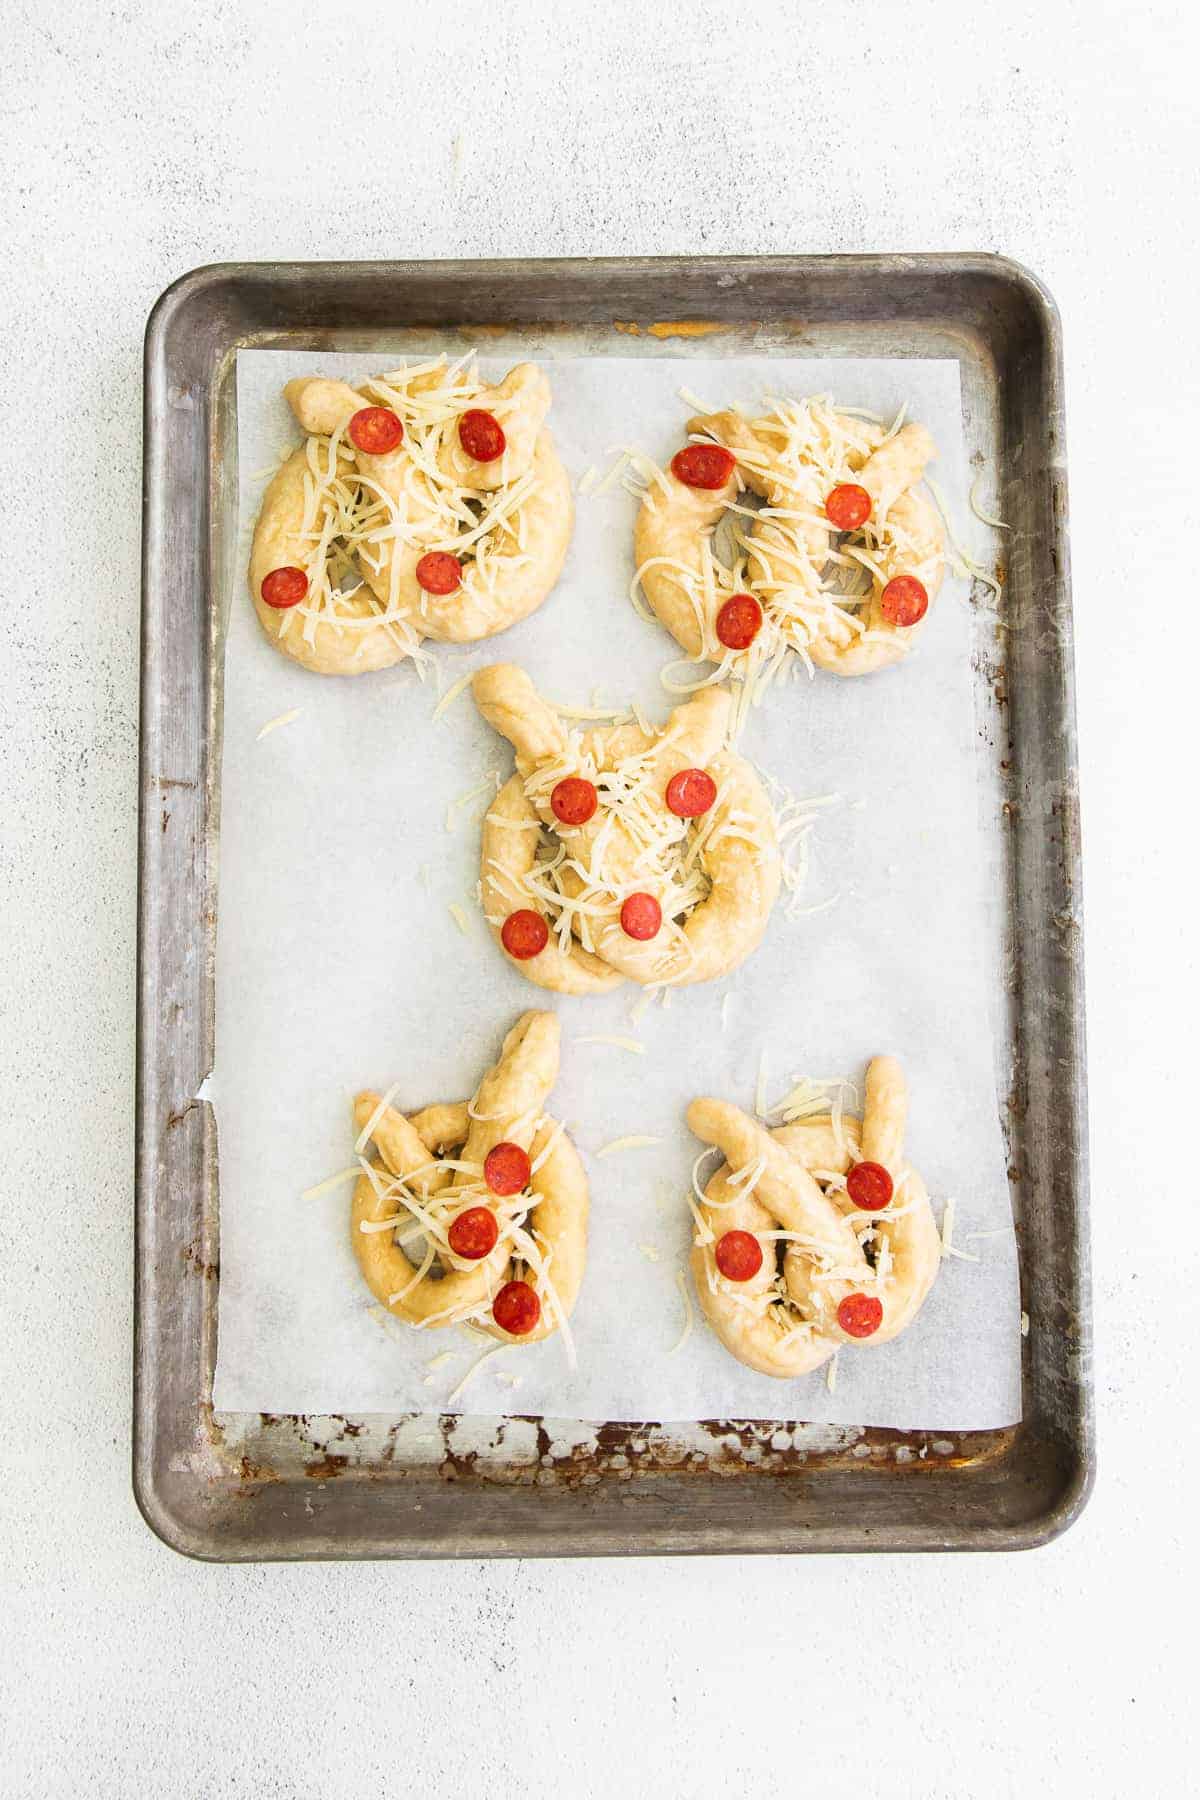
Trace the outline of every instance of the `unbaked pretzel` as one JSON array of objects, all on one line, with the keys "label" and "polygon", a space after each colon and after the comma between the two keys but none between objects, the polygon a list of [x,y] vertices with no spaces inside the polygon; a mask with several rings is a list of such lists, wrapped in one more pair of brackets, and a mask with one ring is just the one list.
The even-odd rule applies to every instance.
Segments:
[{"label": "unbaked pretzel", "polygon": [[[356,1182],[351,1206],[350,1239],[362,1273],[375,1298],[394,1316],[418,1328],[470,1322],[501,1341],[536,1342],[563,1326],[576,1303],[586,1259],[589,1188],[580,1158],[563,1128],[542,1112],[558,1073],[560,1030],[555,1014],[530,1011],[507,1034],[497,1063],[484,1077],[470,1102],[436,1105],[406,1117],[367,1091],[357,1096],[353,1113],[360,1133],[367,1130],[378,1154]],[[415,1263],[404,1246],[415,1236],[424,1238],[424,1256]]]},{"label": "unbaked pretzel", "polygon": [[908,1097],[903,1071],[894,1057],[877,1057],[867,1066],[864,1117],[813,1116],[769,1131],[727,1101],[697,1098],[688,1109],[688,1124],[698,1137],[723,1152],[726,1161],[708,1183],[698,1213],[690,1266],[701,1307],[721,1342],[740,1362],[767,1375],[791,1379],[815,1369],[846,1343],[882,1344],[911,1325],[932,1286],[941,1260],[941,1245],[925,1185],[902,1157]]},{"label": "unbaked pretzel", "polygon": [[[722,673],[750,682],[777,672],[789,652],[838,675],[863,675],[903,660],[941,582],[944,568],[943,531],[935,508],[915,487],[937,449],[925,427],[910,423],[891,435],[865,417],[839,412],[824,400],[777,404],[768,415],[752,420],[733,410],[693,417],[687,427],[694,438],[646,488],[635,529],[637,576],[649,605],[692,660],[716,662]],[[713,556],[712,534],[727,512],[749,513],[737,496],[747,487],[766,503],[735,539],[743,555],[730,568]]]},{"label": "unbaked pretzel", "polygon": [[562,993],[604,992],[627,978],[648,985],[685,985],[718,978],[736,967],[758,946],[780,888],[780,864],[774,816],[757,774],[743,758],[724,748],[731,702],[725,690],[709,689],[673,711],[665,728],[655,733],[632,723],[586,733],[570,732],[517,665],[498,663],[476,673],[471,686],[481,714],[515,747],[517,771],[501,789],[482,825],[481,877],[484,912],[500,946],[532,982]]},{"label": "unbaked pretzel", "polygon": [[250,590],[262,628],[281,651],[321,674],[353,674],[387,667],[418,651],[422,638],[469,643],[501,632],[539,607],[558,578],[571,534],[571,487],[544,422],[550,403],[550,383],[534,364],[518,364],[495,389],[482,386],[471,369],[439,361],[374,379],[357,389],[339,380],[307,378],[287,382],[284,395],[309,439],[277,471],[265,494],[250,554]]}]

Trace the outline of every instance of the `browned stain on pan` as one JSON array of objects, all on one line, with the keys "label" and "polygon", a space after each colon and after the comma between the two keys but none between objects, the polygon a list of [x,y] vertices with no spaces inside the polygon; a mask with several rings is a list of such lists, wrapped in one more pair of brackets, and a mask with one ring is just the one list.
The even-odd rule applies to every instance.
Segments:
[{"label": "browned stain on pan", "polygon": [[727,322],[692,320],[681,320],[652,322],[644,325],[634,321],[613,320],[615,331],[631,336],[645,335],[657,339],[697,339],[728,332],[736,328]]}]

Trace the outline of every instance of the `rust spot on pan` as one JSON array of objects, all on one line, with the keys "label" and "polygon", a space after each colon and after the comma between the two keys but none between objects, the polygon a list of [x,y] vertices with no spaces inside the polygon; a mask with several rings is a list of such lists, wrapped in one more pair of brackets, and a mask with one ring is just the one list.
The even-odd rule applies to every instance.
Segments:
[{"label": "rust spot on pan", "polygon": [[348,1456],[326,1452],[320,1458],[304,1463],[304,1474],[313,1480],[322,1481],[336,1478],[345,1470],[350,1460]]}]

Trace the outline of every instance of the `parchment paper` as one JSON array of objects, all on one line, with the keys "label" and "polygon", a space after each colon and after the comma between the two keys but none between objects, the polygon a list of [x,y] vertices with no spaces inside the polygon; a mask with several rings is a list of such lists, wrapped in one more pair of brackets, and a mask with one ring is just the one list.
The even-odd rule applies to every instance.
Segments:
[{"label": "parchment paper", "polygon": [[[813,838],[806,905],[835,904],[793,921],[778,909],[762,948],[730,981],[678,992],[630,1026],[634,987],[594,1000],[558,999],[532,987],[501,959],[474,904],[482,796],[446,827],[447,808],[491,768],[511,770],[510,750],[478,719],[468,693],[432,723],[437,691],[410,668],[339,680],[305,673],[264,641],[246,592],[244,558],[230,602],[225,675],[214,1096],[219,1130],[221,1262],[216,1408],[297,1413],[438,1411],[484,1347],[461,1329],[411,1332],[380,1312],[360,1278],[347,1237],[350,1185],[306,1201],[301,1191],[352,1162],[351,1094],[400,1081],[399,1106],[470,1095],[516,1015],[533,1005],[555,1007],[563,1023],[563,1069],[549,1109],[569,1122],[592,1179],[589,1268],[573,1320],[579,1366],[571,1372],[559,1340],[490,1358],[453,1410],[623,1420],[753,1417],[942,1429],[995,1428],[1019,1418],[1019,1304],[1003,1141],[998,1121],[993,1003],[1000,990],[1000,921],[992,851],[980,833],[970,616],[963,582],[948,577],[915,654],[903,671],[848,683],[826,675],[777,688],[749,723],[741,748],[800,797],[834,795]],[[980,1261],[948,1260],[916,1326],[893,1345],[841,1354],[834,1392],[823,1371],[791,1384],[758,1376],[733,1361],[702,1322],[674,1355],[684,1313],[675,1273],[685,1262],[692,1224],[682,1199],[699,1146],[683,1125],[686,1102],[704,1091],[752,1106],[761,1051],[767,1054],[772,1099],[797,1075],[861,1077],[868,1056],[885,1049],[902,1057],[912,1089],[908,1150],[940,1208],[955,1196],[958,1243]],[[681,440],[681,382],[711,403],[825,392],[889,416],[905,400],[941,446],[936,475],[960,521],[969,518],[956,363],[637,355],[553,359],[553,430],[571,476],[609,467],[611,447],[632,442],[664,462]],[[547,696],[572,704],[637,702],[656,720],[669,709],[658,672],[678,649],[628,605],[635,503],[618,485],[601,497],[582,497],[564,577],[536,616],[488,645],[435,649],[443,690],[465,671],[499,659],[523,661]],[[258,511],[264,468],[300,439],[280,394],[291,376],[323,370],[351,380],[390,365],[388,356],[240,352],[238,409],[243,545]],[[657,1136],[656,1147],[595,1157],[605,1143],[633,1132]],[[647,1055],[574,1041],[604,1032],[638,1036]],[[259,740],[261,726],[296,707],[300,716]],[[455,901],[471,915],[465,937],[447,909]],[[484,375],[500,376],[513,358],[482,360]]]}]

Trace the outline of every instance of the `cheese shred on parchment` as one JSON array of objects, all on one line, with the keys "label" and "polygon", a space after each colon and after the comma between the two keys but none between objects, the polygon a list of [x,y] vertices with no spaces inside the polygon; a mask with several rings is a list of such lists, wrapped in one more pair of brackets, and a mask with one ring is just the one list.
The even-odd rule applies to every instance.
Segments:
[{"label": "cheese shred on parchment", "polygon": [[375,1129],[387,1110],[400,1085],[398,1081],[392,1084],[380,1100],[354,1144],[355,1155],[360,1155],[369,1141]]},{"label": "cheese shred on parchment", "polygon": [[964,550],[953,529],[951,521],[949,505],[943,490],[933,478],[926,476],[925,483],[931,493],[943,522],[947,540],[961,571],[981,583],[989,589],[995,599],[999,599],[1002,592],[1001,583],[968,553]]},{"label": "cheese shred on parchment", "polygon": [[444,1404],[448,1408],[460,1397],[469,1384],[489,1360],[512,1347],[508,1344],[504,1343],[495,1346],[484,1352],[467,1371],[460,1381],[447,1396]]},{"label": "cheese shred on parchment", "polygon": [[977,493],[983,478],[982,472],[976,476],[968,496],[968,503],[972,512],[983,523],[995,529],[1007,531],[1012,528],[998,517],[989,514],[980,507],[977,500]]},{"label": "cheese shred on parchment", "polygon": [[284,712],[266,723],[256,734],[256,741],[260,741],[279,728],[290,723],[300,716],[302,709],[297,707]]},{"label": "cheese shred on parchment", "polygon": [[313,1199],[343,1185],[352,1178],[357,1178],[361,1171],[357,1163],[346,1168],[325,1180],[303,1191],[301,1199]]},{"label": "cheese shred on parchment", "polygon": [[767,1052],[763,1048],[759,1058],[755,1094],[754,1110],[757,1118],[761,1120],[767,1116],[767,1097],[768,1061]]},{"label": "cheese shred on parchment", "polygon": [[978,1263],[982,1259],[977,1255],[954,1246],[953,1238],[957,1208],[957,1201],[952,1197],[945,1202],[941,1231],[941,1255],[943,1259],[951,1257]]},{"label": "cheese shred on parchment", "polygon": [[593,1034],[578,1037],[573,1041],[578,1045],[605,1045],[619,1048],[634,1054],[646,1055],[646,1046],[638,1040],[628,1036],[603,1034]]},{"label": "cheese shred on parchment", "polygon": [[596,1152],[597,1157],[604,1157],[617,1152],[654,1146],[664,1141],[659,1137],[637,1134],[633,1134],[610,1141]]},{"label": "cheese shred on parchment", "polygon": [[688,1289],[685,1271],[681,1267],[675,1271],[675,1280],[684,1309],[684,1318],[681,1334],[668,1351],[667,1355],[674,1355],[683,1348],[692,1333],[694,1317],[693,1307]]},{"label": "cheese shred on parchment", "polygon": [[431,716],[436,722],[448,709],[463,693],[470,684],[473,678],[473,672],[469,672],[454,682],[438,701]]},{"label": "cheese shred on parchment", "polygon": [[457,903],[449,903],[448,909],[460,931],[465,935],[469,935],[470,930],[468,914],[462,905]]}]

